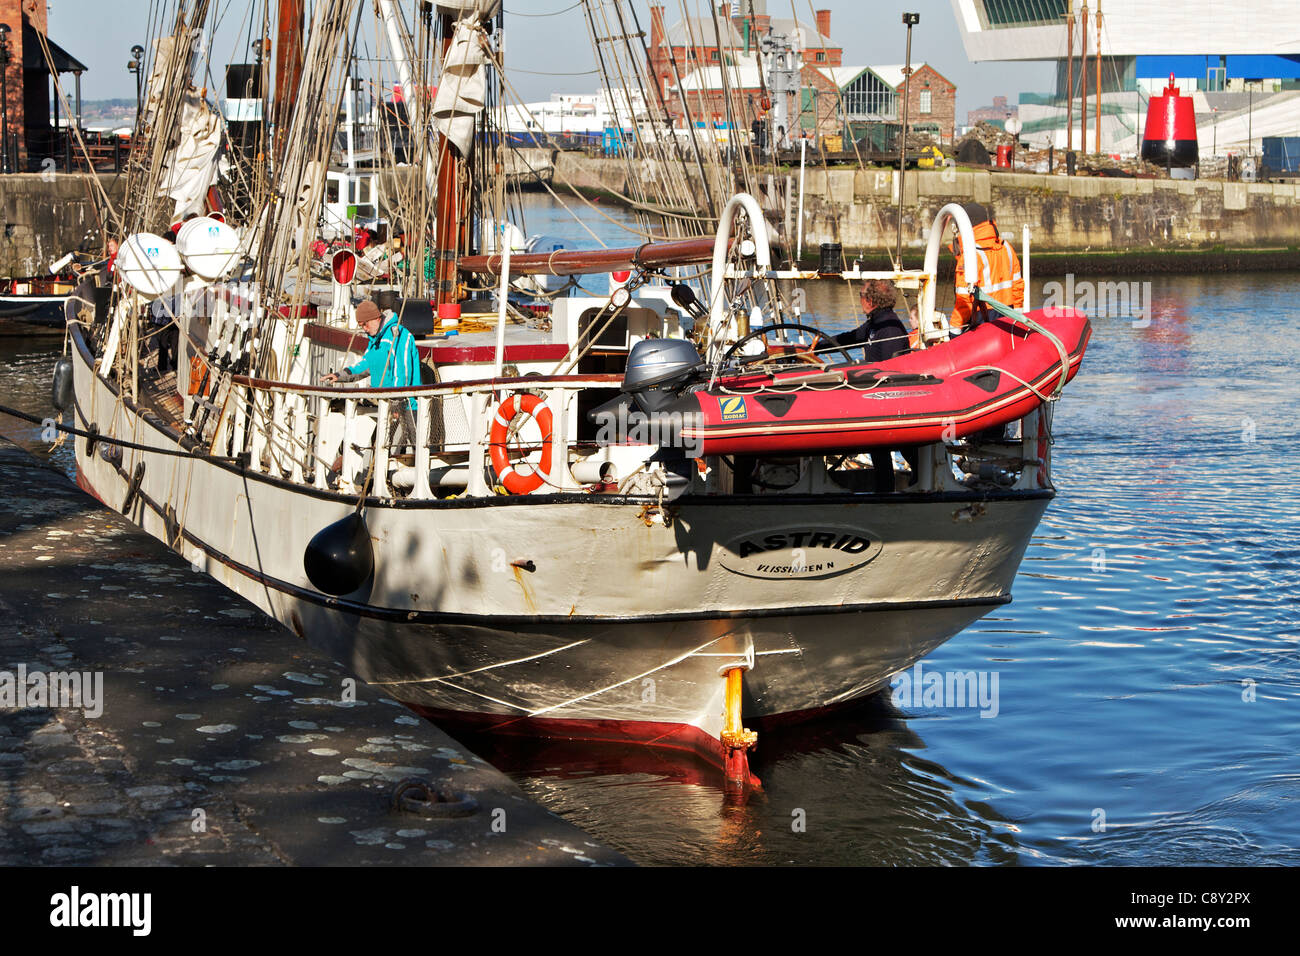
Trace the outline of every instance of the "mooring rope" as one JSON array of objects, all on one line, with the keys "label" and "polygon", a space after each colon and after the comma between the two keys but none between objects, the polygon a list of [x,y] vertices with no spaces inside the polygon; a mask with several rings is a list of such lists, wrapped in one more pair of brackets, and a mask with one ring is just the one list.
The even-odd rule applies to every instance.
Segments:
[{"label": "mooring rope", "polygon": [[[974,297],[1005,317],[1047,337],[1058,351],[1061,362],[1061,373],[1055,385],[1050,398],[1043,397],[1045,401],[1056,401],[1062,393],[1068,377],[1070,365],[1068,351],[1058,336],[1036,321],[1030,318],[1023,313],[991,297],[981,289],[974,287]],[[1039,394],[1035,388],[1035,393]]]},{"label": "mooring rope", "polygon": [[222,456],[176,449],[146,445],[118,438],[108,435],[77,428],[46,417],[42,418],[5,405],[0,405],[0,413],[47,428],[52,427],[61,432],[90,439],[97,443],[116,445],[123,448],[142,451],[150,453],[197,460],[227,463],[241,463],[242,456]]}]

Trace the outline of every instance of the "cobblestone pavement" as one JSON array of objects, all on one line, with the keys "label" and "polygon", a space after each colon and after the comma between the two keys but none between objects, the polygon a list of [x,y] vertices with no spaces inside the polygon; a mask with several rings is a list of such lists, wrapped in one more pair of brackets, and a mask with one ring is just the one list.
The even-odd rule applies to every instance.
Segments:
[{"label": "cobblestone pavement", "polygon": [[[349,673],[75,487],[65,476],[0,440],[0,474],[8,501],[0,519],[0,795],[0,864],[154,865],[619,864],[627,860],[525,798],[507,778],[435,727],[360,681],[348,701]],[[479,809],[467,817],[444,818],[391,809],[395,783],[413,776],[444,792],[470,795]],[[79,707],[54,707],[37,693],[55,672],[102,674],[102,698],[89,679]]]}]

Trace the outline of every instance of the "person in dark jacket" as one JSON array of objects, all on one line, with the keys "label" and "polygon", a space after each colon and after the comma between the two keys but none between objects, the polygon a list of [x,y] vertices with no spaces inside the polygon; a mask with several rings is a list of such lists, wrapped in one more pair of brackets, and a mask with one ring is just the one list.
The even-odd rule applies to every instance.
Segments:
[{"label": "person in dark jacket", "polygon": [[[909,351],[909,331],[894,309],[898,291],[891,281],[879,279],[865,281],[860,293],[860,300],[868,318],[857,328],[834,337],[838,345],[853,347],[863,347],[865,364],[880,362]],[[879,493],[892,493],[895,489],[895,482],[892,455],[888,450],[877,449],[870,452],[875,478],[875,490]],[[915,470],[916,464],[915,451],[906,448],[903,453]]]},{"label": "person in dark jacket", "polygon": [[867,314],[866,320],[856,329],[833,337],[838,345],[853,347],[863,346],[864,362],[869,364],[886,360],[909,350],[909,331],[894,309],[898,291],[891,281],[880,279],[866,280],[860,292],[860,299],[863,309]]}]

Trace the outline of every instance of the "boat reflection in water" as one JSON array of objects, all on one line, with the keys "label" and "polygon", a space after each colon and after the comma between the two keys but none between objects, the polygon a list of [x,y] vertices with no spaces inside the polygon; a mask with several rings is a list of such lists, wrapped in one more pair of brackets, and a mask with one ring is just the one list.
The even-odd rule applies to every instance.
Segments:
[{"label": "boat reflection in water", "polygon": [[1018,827],[989,804],[966,796],[982,787],[929,758],[919,713],[903,712],[885,691],[828,715],[795,724],[763,727],[750,765],[763,784],[740,795],[727,791],[715,768],[705,762],[674,759],[649,749],[549,740],[505,740],[440,721],[441,725],[483,758],[512,776],[530,797],[644,864],[776,864],[802,860],[851,861],[856,865],[941,865],[1016,862],[1027,850],[1018,843]]}]

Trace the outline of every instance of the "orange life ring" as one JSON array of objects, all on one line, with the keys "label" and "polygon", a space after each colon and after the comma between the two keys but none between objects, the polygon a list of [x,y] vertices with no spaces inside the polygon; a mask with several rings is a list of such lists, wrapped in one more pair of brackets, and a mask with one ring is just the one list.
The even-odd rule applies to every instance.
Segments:
[{"label": "orange life ring", "polygon": [[[542,399],[535,394],[525,393],[507,397],[497,409],[491,426],[489,443],[491,463],[498,479],[510,494],[528,494],[540,488],[545,482],[544,476],[551,473],[553,450],[553,414]],[[520,475],[510,463],[507,454],[507,436],[510,423],[519,412],[534,416],[543,434],[543,449],[540,465],[529,476]]]}]

